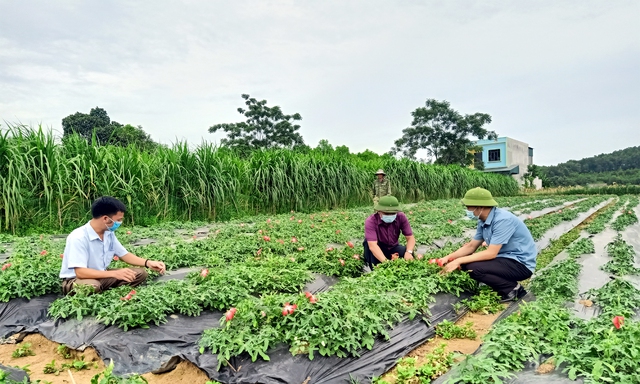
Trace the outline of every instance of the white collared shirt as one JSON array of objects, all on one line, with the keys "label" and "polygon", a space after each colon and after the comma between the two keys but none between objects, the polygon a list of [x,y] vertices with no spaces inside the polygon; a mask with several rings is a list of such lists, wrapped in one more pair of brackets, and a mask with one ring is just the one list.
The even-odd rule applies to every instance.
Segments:
[{"label": "white collared shirt", "polygon": [[128,252],[117,239],[114,232],[106,230],[102,241],[89,222],[83,226],[72,231],[67,237],[60,274],[60,278],[76,278],[75,268],[88,268],[102,271],[106,270],[115,256],[121,257],[127,254]]}]

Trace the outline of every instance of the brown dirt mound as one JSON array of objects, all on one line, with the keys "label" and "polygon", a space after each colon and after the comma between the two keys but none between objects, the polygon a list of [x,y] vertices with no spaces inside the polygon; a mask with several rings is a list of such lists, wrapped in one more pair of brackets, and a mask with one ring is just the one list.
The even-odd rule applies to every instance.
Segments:
[{"label": "brown dirt mound", "polygon": [[[74,358],[78,358],[84,354],[84,361],[91,362],[89,370],[78,371],[70,370],[76,384],[88,384],[93,376],[105,370],[105,365],[93,348],[87,348],[84,352],[72,351],[72,359],[64,359],[57,351],[59,344],[51,341],[39,334],[32,334],[26,336],[22,342],[17,344],[6,344],[0,345],[0,364],[8,366],[16,366],[23,367],[28,365],[32,382],[38,379],[46,380],[55,384],[72,384],[68,371],[61,372],[58,376],[43,373],[44,366],[54,360],[58,366],[64,363],[72,363]],[[201,370],[191,363],[186,361],[181,361],[173,371],[158,375],[149,373],[142,375],[151,384],[205,384],[208,380],[207,375]],[[17,358],[11,356],[16,349],[26,343],[31,343],[31,349],[36,355]]]}]

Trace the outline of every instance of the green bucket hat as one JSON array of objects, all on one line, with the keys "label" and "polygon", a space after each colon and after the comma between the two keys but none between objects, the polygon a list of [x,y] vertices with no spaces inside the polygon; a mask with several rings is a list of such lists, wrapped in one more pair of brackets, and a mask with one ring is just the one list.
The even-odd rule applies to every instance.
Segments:
[{"label": "green bucket hat", "polygon": [[467,191],[463,199],[462,198],[462,203],[467,206],[482,207],[494,207],[498,205],[498,204],[493,198],[491,194],[488,190],[478,187]]},{"label": "green bucket hat", "polygon": [[384,196],[379,199],[379,201],[375,204],[374,209],[377,211],[388,213],[396,213],[401,211],[399,202],[396,197],[392,196]]}]

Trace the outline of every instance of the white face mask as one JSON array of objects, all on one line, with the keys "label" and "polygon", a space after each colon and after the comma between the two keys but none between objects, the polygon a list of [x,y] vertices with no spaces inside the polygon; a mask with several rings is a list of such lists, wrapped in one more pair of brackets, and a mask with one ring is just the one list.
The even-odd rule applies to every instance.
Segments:
[{"label": "white face mask", "polygon": [[480,217],[475,215],[475,210],[476,212],[477,208],[472,211],[470,210],[466,210],[466,215],[469,219],[474,220],[478,220],[479,218]]},{"label": "white face mask", "polygon": [[386,223],[391,223],[394,221],[395,221],[397,214],[392,214],[394,215],[382,215],[381,220]]}]

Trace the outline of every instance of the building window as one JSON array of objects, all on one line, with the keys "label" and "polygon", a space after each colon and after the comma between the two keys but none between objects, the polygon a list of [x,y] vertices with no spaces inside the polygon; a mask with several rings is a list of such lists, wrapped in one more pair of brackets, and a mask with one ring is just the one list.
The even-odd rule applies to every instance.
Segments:
[{"label": "building window", "polygon": [[482,155],[482,151],[479,151],[474,153],[474,160],[477,165],[477,163],[481,163],[483,162]]},{"label": "building window", "polygon": [[528,149],[529,153],[529,157],[533,157],[533,148],[529,147]]},{"label": "building window", "polygon": [[499,149],[495,149],[493,150],[489,150],[488,153],[488,161],[491,162],[496,162],[501,161],[500,155],[500,151]]}]

